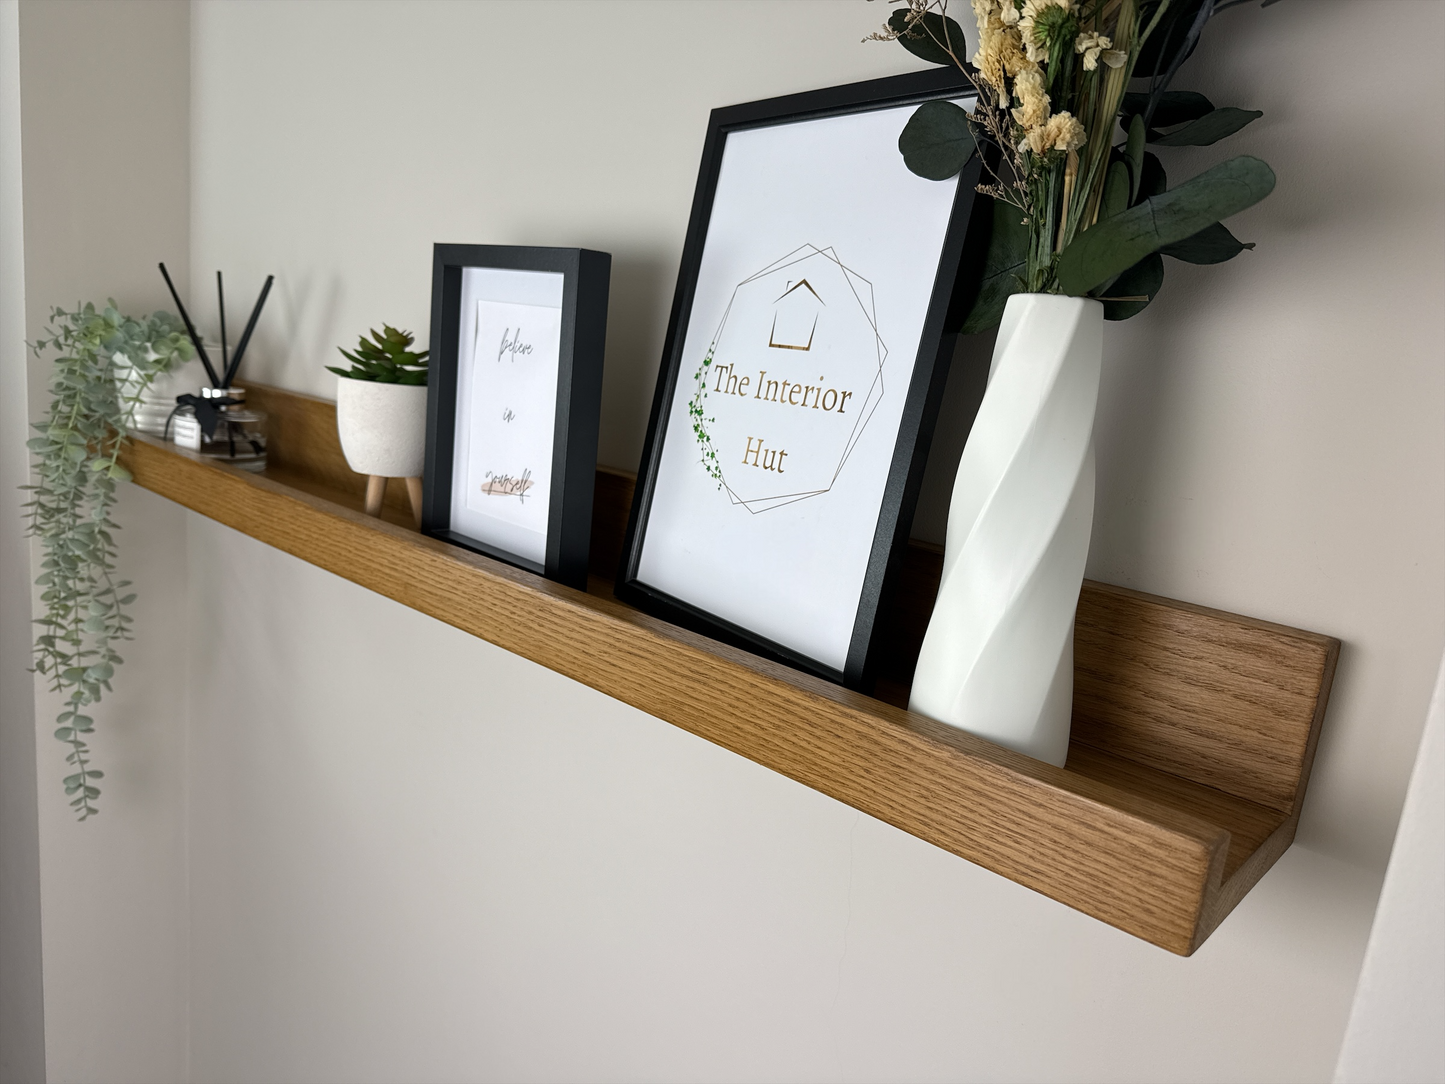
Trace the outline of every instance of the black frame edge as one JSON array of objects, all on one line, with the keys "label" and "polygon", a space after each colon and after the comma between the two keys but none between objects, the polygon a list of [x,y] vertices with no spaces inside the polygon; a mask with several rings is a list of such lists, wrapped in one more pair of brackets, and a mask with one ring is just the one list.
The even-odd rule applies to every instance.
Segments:
[{"label": "black frame edge", "polygon": [[[975,186],[981,166],[976,157],[966,166],[959,185],[907,395],[845,669],[840,672],[638,582],[636,577],[665,434],[666,415],[675,395],[684,337],[721,168],[721,148],[729,131],[909,104],[954,95],[962,97],[975,93],[965,74],[945,67],[714,109],[710,116],[665,339],[665,344],[614,590],[621,601],[686,628],[860,690],[870,686],[879,651],[872,639],[880,604],[894,581],[919,491],[959,326],[977,290],[986,235],[979,246]],[[914,428],[910,449],[900,450],[911,424]]]},{"label": "black frame edge", "polygon": [[[423,481],[423,533],[509,563],[578,589],[586,590],[610,279],[611,254],[586,249],[450,244],[434,244],[425,473]],[[564,276],[558,364],[558,378],[545,561],[542,565],[449,529],[457,383],[456,365],[462,269],[468,266],[559,273]]]}]

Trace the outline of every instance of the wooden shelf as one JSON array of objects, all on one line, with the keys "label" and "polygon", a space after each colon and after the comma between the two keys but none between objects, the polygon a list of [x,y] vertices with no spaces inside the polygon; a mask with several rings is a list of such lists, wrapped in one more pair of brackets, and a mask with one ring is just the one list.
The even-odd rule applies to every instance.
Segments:
[{"label": "wooden shelf", "polygon": [[616,565],[633,482],[624,472],[599,470],[593,534],[594,579],[583,593],[415,532],[398,482],[379,520],[362,514],[363,478],[347,470],[335,436],[333,403],[252,384],[250,401],[272,415],[271,467],[256,476],[142,436],[126,456],[138,484],[248,535],[637,707],[1078,910],[1179,954],[1191,954],[1292,842],[1340,645],[1331,638],[1092,582],[1085,583],[1077,616],[1074,738],[1066,768],[1055,768],[904,710],[912,666],[937,584],[941,556],[929,547],[912,546],[896,604],[885,612],[897,650],[873,699],[659,621],[614,600],[608,578]]}]

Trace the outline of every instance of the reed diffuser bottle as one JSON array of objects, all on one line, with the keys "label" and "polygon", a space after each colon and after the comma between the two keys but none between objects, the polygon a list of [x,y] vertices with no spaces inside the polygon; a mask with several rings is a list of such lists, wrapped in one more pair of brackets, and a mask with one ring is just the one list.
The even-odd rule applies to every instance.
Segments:
[{"label": "reed diffuser bottle", "polygon": [[246,389],[232,385],[274,279],[268,275],[234,355],[229,355],[226,332],[223,276],[217,271],[217,286],[221,340],[221,371],[217,372],[162,262],[160,269],[212,385],[201,389],[199,395],[179,395],[168,425],[176,444],[200,452],[203,456],[228,462],[242,469],[257,472],[265,470],[267,458],[267,418],[263,412],[251,408],[246,401]]},{"label": "reed diffuser bottle", "polygon": [[[263,471],[266,465],[267,417],[264,412],[251,408],[246,404],[246,388],[202,388],[200,394],[201,404],[179,406],[171,426],[176,445],[199,451],[202,456],[224,460],[239,468],[255,472]],[[214,412],[213,424],[208,434],[200,414],[208,407]]]}]

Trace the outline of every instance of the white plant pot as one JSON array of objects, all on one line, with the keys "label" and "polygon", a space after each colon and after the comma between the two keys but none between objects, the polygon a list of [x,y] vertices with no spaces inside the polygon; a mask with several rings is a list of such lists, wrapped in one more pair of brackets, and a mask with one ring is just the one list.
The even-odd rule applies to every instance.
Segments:
[{"label": "white plant pot", "polygon": [[[123,353],[114,356],[117,385],[129,408],[128,429],[158,436],[164,435],[167,421],[176,405],[176,395],[195,392],[204,378],[200,373],[200,364],[197,358],[181,364],[169,372],[156,375],[148,387],[142,390],[141,381],[129,360]],[[155,360],[153,352],[147,360]]]},{"label": "white plant pot", "polygon": [[1091,535],[1094,500],[1093,428],[1100,377],[1103,307],[1095,300],[1054,295],[1020,294],[1010,297],[998,333],[987,389],[959,463],[950,505],[942,580],[913,679],[910,709],[1061,767],[1067,756],[1072,705],[1074,619]]},{"label": "white plant pot", "polygon": [[387,478],[409,478],[422,476],[425,454],[427,387],[392,384],[338,377],[337,402],[338,432],[345,457],[351,469],[359,473]]}]

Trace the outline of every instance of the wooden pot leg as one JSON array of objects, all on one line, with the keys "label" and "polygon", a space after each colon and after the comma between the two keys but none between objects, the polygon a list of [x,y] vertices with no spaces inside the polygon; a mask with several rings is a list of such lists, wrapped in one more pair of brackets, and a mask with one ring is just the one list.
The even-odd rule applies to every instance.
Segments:
[{"label": "wooden pot leg", "polygon": [[416,526],[419,530],[422,523],[422,479],[418,477],[409,477],[405,479]]},{"label": "wooden pot leg", "polygon": [[376,516],[380,515],[385,490],[386,478],[377,474],[368,476],[365,500],[365,511],[367,515]]}]

